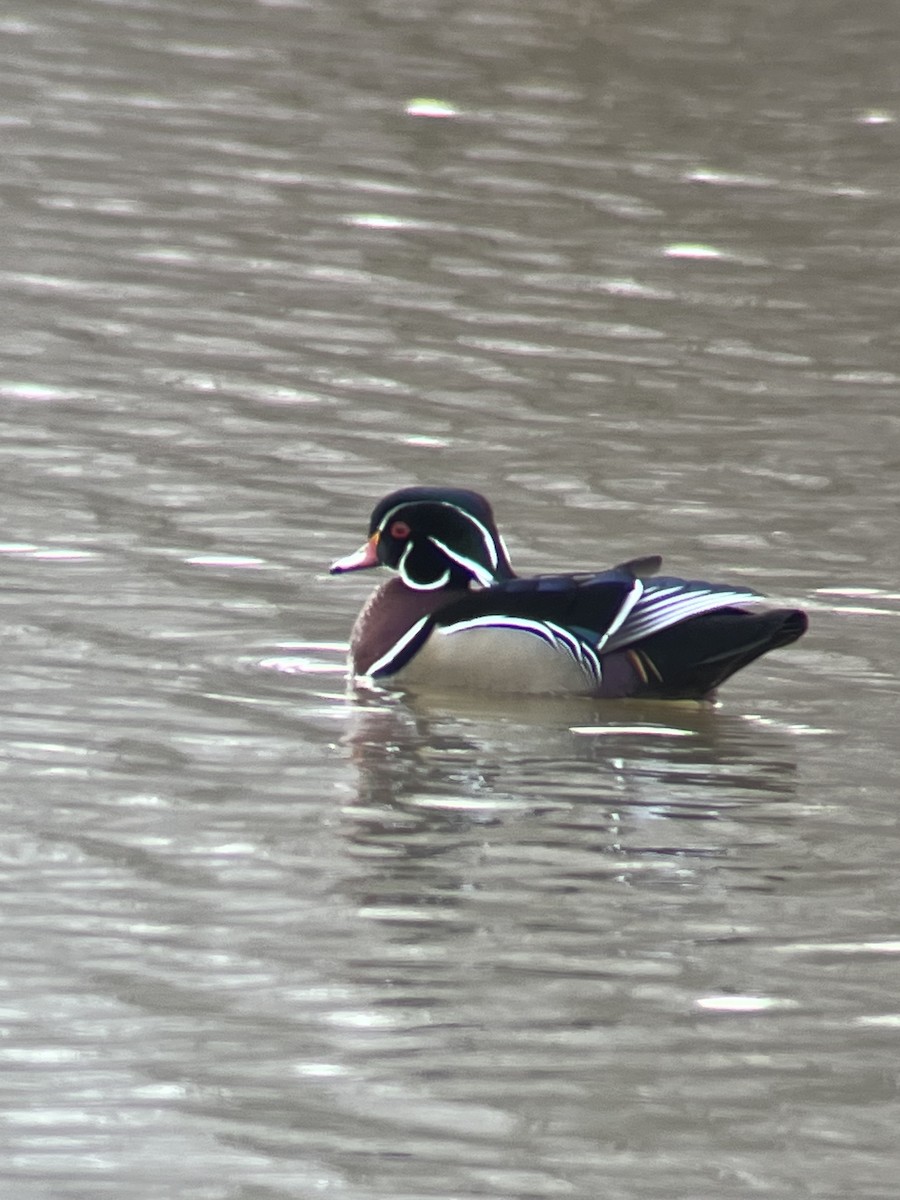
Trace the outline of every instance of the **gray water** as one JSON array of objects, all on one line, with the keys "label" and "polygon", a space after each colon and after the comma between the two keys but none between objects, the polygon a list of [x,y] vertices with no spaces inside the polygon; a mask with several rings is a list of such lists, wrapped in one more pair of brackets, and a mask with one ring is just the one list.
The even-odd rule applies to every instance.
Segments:
[{"label": "gray water", "polygon": [[[15,1200],[531,1199],[694,1200],[896,1198],[900,1011],[897,620],[900,29],[894,4],[484,0],[17,2],[0,16],[2,271],[2,742],[0,746],[0,1179]],[[348,693],[342,671],[348,631],[372,577],[328,578],[327,563],[360,543],[372,502],[402,483],[449,481],[489,493],[519,570],[590,567],[661,551],[671,572],[751,584],[812,614],[809,637],[733,679],[716,710]]]}]

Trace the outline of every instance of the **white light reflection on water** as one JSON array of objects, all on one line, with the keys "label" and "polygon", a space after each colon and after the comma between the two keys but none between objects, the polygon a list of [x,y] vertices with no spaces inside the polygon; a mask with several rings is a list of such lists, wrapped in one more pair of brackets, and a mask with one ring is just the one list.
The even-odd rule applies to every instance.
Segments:
[{"label": "white light reflection on water", "polygon": [[769,1012],[776,1010],[798,1008],[797,1001],[755,995],[713,995],[698,998],[696,1002],[697,1007],[707,1011],[731,1014],[747,1014]]}]

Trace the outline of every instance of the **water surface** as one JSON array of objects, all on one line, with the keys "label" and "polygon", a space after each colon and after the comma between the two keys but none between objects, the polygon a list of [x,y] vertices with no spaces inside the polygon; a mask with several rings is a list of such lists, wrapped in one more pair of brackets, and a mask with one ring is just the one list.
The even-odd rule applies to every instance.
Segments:
[{"label": "water surface", "polygon": [[[0,1176],[21,1200],[249,1200],[326,1195],[346,1200],[859,1198],[896,1196],[897,1061],[897,541],[897,35],[891,6],[513,3],[131,3],[74,0],[9,8],[2,20],[2,365],[2,930]],[[329,579],[327,563],[359,544],[372,503],[401,483],[444,480],[488,491],[519,570],[590,567],[658,551],[672,572],[748,583],[811,612],[809,637],[730,682],[717,709],[348,692],[342,673],[347,634],[372,578]]]}]

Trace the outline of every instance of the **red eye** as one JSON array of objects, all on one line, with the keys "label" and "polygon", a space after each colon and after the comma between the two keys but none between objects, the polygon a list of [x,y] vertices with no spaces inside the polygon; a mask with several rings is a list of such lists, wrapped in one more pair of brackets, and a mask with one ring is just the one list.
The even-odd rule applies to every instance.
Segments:
[{"label": "red eye", "polygon": [[410,535],[411,530],[408,524],[400,519],[392,523],[389,528],[389,532],[392,537],[398,540],[406,539]]}]

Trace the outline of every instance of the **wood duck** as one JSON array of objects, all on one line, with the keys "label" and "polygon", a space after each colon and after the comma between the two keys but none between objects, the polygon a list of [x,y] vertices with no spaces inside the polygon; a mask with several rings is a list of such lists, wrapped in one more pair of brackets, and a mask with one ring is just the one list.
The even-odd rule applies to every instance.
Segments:
[{"label": "wood duck", "polygon": [[763,596],[746,587],[657,576],[660,557],[639,558],[596,573],[553,574],[524,578],[515,575],[487,499],[467,489],[415,486],[395,491],[375,505],[366,542],[358,551],[332,564],[333,575],[385,565],[396,574],[373,593],[357,618],[351,634],[350,663],[353,676],[405,685],[515,693],[565,693],[598,697],[709,700],[723,681],[759,656],[798,639],[807,630],[807,615],[796,608],[760,608]]}]

